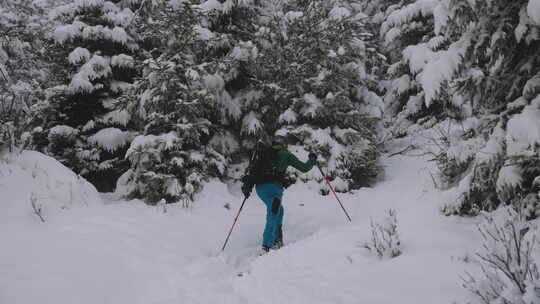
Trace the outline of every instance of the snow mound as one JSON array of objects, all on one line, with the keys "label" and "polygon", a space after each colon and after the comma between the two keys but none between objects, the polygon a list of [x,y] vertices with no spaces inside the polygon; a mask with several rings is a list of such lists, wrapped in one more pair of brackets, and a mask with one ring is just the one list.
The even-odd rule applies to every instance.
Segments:
[{"label": "snow mound", "polygon": [[60,211],[80,206],[89,206],[102,204],[101,198],[94,186],[54,159],[38,152],[32,151],[24,151],[18,156],[13,158],[7,163],[0,163],[0,195],[2,199],[0,203],[0,222],[7,221],[16,221],[22,218],[33,219],[39,221],[39,217],[33,212],[32,200],[37,209],[41,208],[41,214],[46,221]]}]

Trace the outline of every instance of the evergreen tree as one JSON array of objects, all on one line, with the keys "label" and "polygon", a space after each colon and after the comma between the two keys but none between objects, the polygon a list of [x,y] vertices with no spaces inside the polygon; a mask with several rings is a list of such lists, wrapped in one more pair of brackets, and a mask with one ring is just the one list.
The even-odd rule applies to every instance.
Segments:
[{"label": "evergreen tree", "polygon": [[202,17],[196,1],[185,1],[178,3],[160,1],[143,9],[137,23],[146,53],[143,78],[136,83],[136,90],[126,103],[126,109],[140,121],[140,135],[135,138],[126,154],[130,161],[131,167],[118,181],[122,194],[128,197],[144,198],[147,203],[155,204],[164,199],[168,204],[180,200],[192,200],[195,194],[203,187],[204,181],[211,177],[222,177],[226,172],[226,158],[212,147],[211,140],[224,132],[218,123],[226,111],[220,103],[219,93],[223,91],[224,81],[220,76],[214,74],[214,65],[206,55],[213,54],[209,48],[209,30],[202,26]]},{"label": "evergreen tree", "polygon": [[25,143],[23,133],[29,130],[31,118],[39,111],[39,101],[45,98],[42,86],[46,81],[48,76],[41,53],[43,46],[43,34],[47,24],[44,17],[45,8],[28,0],[17,0],[15,1],[0,1],[0,139],[8,143],[12,149]]},{"label": "evergreen tree", "polygon": [[127,129],[130,117],[128,112],[115,109],[117,98],[130,88],[136,72],[132,55],[137,51],[138,47],[134,39],[129,33],[134,14],[130,9],[117,6],[114,1],[94,0],[77,0],[72,3],[58,7],[52,12],[52,16],[59,22],[52,34],[48,54],[51,61],[55,63],[54,72],[58,86],[50,88],[50,104],[44,121],[45,129],[34,133],[34,138],[38,140],[38,147],[55,156],[66,165],[89,180],[101,191],[113,191],[116,179],[125,169],[127,164],[123,156],[133,136]]},{"label": "evergreen tree", "polygon": [[447,187],[459,186],[456,198],[445,207],[445,212],[473,215],[482,210],[493,210],[501,204],[513,204],[524,211],[529,218],[538,217],[540,213],[538,192],[540,171],[538,167],[540,136],[527,130],[539,129],[538,71],[532,67],[539,65],[539,28],[526,0],[511,2],[499,1],[433,0],[399,2],[387,9],[391,11],[380,28],[394,63],[388,73],[394,77],[388,83],[388,93],[385,100],[389,115],[398,117],[393,126],[396,135],[402,135],[429,127],[437,148],[433,152],[439,166],[443,185]]},{"label": "evergreen tree", "polygon": [[[449,38],[441,33],[442,27],[446,21],[444,6],[440,0],[426,1],[403,0],[405,1],[385,1],[381,4],[384,8],[373,17],[380,23],[380,32],[387,54],[391,64],[387,72],[385,102],[387,123],[392,126],[390,131],[395,136],[402,136],[414,131],[417,125],[421,125],[425,128],[430,128],[437,122],[449,117],[457,118],[461,115],[460,108],[454,105],[449,97],[451,94],[439,95],[436,103],[426,99],[426,95],[421,78],[428,61],[437,57],[437,52],[448,46]],[[372,7],[375,12],[381,8]]]},{"label": "evergreen tree", "polygon": [[[480,210],[491,210],[502,204],[512,204],[529,218],[540,217],[540,183],[540,135],[528,130],[540,130],[540,87],[538,70],[532,67],[540,65],[540,28],[527,13],[528,0],[511,2],[501,1],[470,3],[466,1],[448,1],[448,24],[445,28],[445,35],[453,38],[453,42],[443,54],[442,60],[433,64],[433,71],[444,61],[451,68],[435,77],[433,94],[436,98],[448,86],[453,87],[467,111],[477,118],[473,124],[467,124],[464,131],[453,134],[448,143],[451,150],[441,155],[440,162],[443,168],[457,166],[463,170],[451,170],[450,177],[461,180],[462,195],[445,210],[450,213],[475,214]],[[466,158],[457,156],[455,152],[465,149],[472,150]]]}]

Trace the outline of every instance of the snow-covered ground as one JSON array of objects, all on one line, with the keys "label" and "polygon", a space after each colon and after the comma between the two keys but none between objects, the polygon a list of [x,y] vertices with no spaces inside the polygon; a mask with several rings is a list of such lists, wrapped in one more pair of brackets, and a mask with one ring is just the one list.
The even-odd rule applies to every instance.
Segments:
[{"label": "snow-covered ground", "polygon": [[[265,210],[254,194],[247,202],[225,252],[219,252],[241,200],[238,190],[216,182],[211,184],[190,208],[168,205],[166,214],[162,207],[149,207],[140,202],[115,201],[111,196],[102,196],[103,202],[84,184],[72,184],[78,180],[72,175],[62,183],[52,182],[48,185],[34,185],[24,181],[40,179],[35,172],[46,175],[41,180],[53,179],[54,169],[41,169],[31,162],[40,155],[27,156],[27,160],[1,166],[0,183],[0,304],[125,303],[135,304],[244,303],[344,303],[425,304],[462,302],[470,296],[461,286],[460,276],[471,266],[463,261],[480,246],[474,220],[440,215],[441,194],[434,189],[429,172],[433,169],[425,158],[398,156],[385,160],[387,180],[372,188],[340,195],[354,222],[349,223],[332,196],[318,196],[315,185],[296,185],[287,190],[284,198],[286,247],[262,257],[256,256],[261,240]],[[396,208],[403,252],[398,258],[381,260],[369,254],[361,245],[370,238],[370,221],[382,219],[387,208]],[[40,197],[46,222],[42,223],[32,210],[30,202],[31,193],[53,192],[70,184],[70,197],[56,198],[56,205]],[[83,203],[75,196],[84,190],[93,201]],[[66,168],[57,169],[57,174],[70,175]]]}]

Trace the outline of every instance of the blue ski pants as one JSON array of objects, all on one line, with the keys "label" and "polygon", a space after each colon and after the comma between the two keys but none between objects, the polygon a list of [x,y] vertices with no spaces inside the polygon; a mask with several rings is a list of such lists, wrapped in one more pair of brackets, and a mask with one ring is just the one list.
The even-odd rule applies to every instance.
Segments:
[{"label": "blue ski pants", "polygon": [[278,239],[283,219],[284,209],[282,205],[283,188],[280,187],[272,183],[266,184],[259,184],[255,186],[258,197],[263,201],[267,208],[266,223],[263,235],[263,246],[271,248],[275,244]]}]

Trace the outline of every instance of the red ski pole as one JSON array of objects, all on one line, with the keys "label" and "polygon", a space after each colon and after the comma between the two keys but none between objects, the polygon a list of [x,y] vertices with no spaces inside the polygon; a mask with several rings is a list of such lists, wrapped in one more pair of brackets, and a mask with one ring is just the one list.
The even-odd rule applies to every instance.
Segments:
[{"label": "red ski pole", "polygon": [[241,206],[234,219],[234,221],[231,227],[227,237],[223,245],[222,250],[223,251],[224,251],[235,225],[239,217],[245,203],[248,198],[249,197],[245,197],[244,201],[242,202]]},{"label": "red ski pole", "polygon": [[325,175],[322,169],[318,163],[317,162],[317,166],[326,183],[329,187],[336,199],[340,205],[345,214],[350,222],[352,222],[352,220],[351,218],[344,207],[333,187],[331,186],[329,177]]}]

